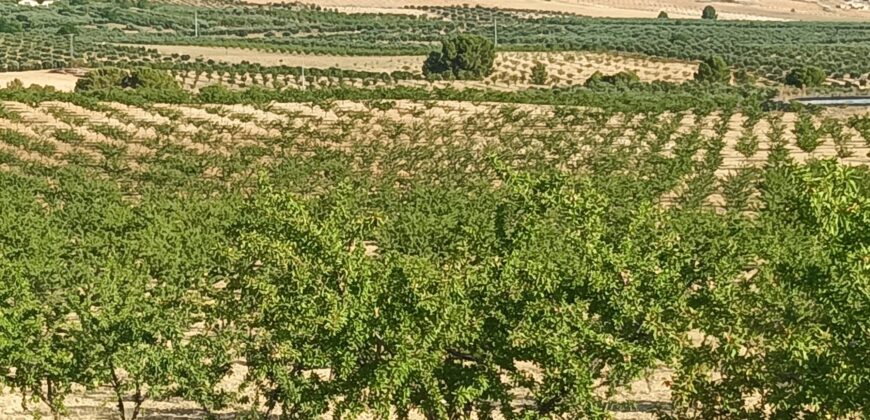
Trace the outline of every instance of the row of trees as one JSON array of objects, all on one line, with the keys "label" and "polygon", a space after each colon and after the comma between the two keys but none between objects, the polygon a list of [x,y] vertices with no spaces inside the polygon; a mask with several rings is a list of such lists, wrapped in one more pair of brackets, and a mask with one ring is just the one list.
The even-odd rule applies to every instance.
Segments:
[{"label": "row of trees", "polygon": [[[442,40],[442,51],[430,53],[423,66],[423,74],[428,78],[443,78],[465,80],[480,80],[492,73],[495,55],[493,44],[489,39],[469,34],[465,34]],[[699,82],[730,84],[733,77],[731,68],[721,56],[713,56],[702,61],[694,79]],[[826,81],[826,75],[821,69],[811,66],[792,69],[784,80],[787,84],[799,87],[819,87]],[[629,72],[623,72],[615,75],[605,76],[597,73],[587,80],[586,86],[598,84],[602,82],[612,84],[640,81],[637,77]],[[545,85],[547,78],[546,67],[541,63],[536,63],[532,70],[532,84]],[[743,71],[741,79],[745,80],[749,77]]]},{"label": "row of trees", "polygon": [[[429,10],[439,18],[392,15],[352,15],[308,8],[259,7],[239,6],[227,9],[208,9],[195,11],[193,7],[180,5],[155,5],[133,11],[118,7],[117,2],[94,1],[87,5],[70,6],[63,2],[56,9],[24,8],[11,3],[0,5],[0,12],[9,23],[25,25],[32,34],[54,34],[62,24],[74,21],[78,26],[116,24],[127,25],[130,31],[141,29],[141,33],[127,33],[119,29],[83,30],[81,49],[118,43],[209,45],[291,52],[304,51],[327,54],[425,54],[442,37],[467,32],[491,37],[494,17],[501,23],[500,49],[524,49],[615,51],[693,60],[719,55],[735,66],[775,80],[783,80],[789,71],[807,64],[818,66],[830,76],[861,76],[870,73],[870,69],[861,58],[868,54],[862,40],[868,40],[867,29],[859,24],[842,23],[720,22],[714,25],[690,20],[607,20],[593,21],[564,14],[543,14],[537,19],[528,19],[520,13],[484,8],[438,8]],[[702,15],[709,20],[717,17],[716,7],[706,6]],[[198,14],[202,37],[194,37],[194,12]],[[259,38],[246,38],[250,34],[283,34]],[[147,28],[167,28],[174,32],[159,33]]]},{"label": "row of trees", "polygon": [[[698,72],[695,75],[694,79],[699,82],[704,82],[730,84],[732,80],[736,77],[738,82],[751,82],[752,78],[745,70],[739,71],[736,75],[732,74],[732,70],[722,57],[718,56],[714,56],[705,60],[700,63]],[[827,81],[827,77],[824,71],[817,67],[811,66],[806,66],[793,69],[789,72],[785,79],[785,84],[801,88],[809,88],[822,86]]]},{"label": "row of trees", "polygon": [[[382,418],[415,410],[434,420],[499,413],[508,418],[607,417],[602,387],[614,391],[662,363],[674,367],[672,415],[711,418],[869,415],[870,372],[865,362],[870,304],[861,292],[868,284],[870,173],[824,161],[805,166],[782,162],[753,175],[760,188],[759,204],[750,218],[735,210],[720,214],[690,201],[669,209],[660,207],[647,179],[631,173],[608,174],[612,166],[593,167],[590,175],[513,172],[494,162],[502,184],[445,184],[420,179],[408,188],[391,189],[374,179],[340,180],[316,196],[295,196],[264,177],[255,190],[216,197],[148,192],[132,203],[114,185],[74,171],[58,173],[61,183],[52,185],[0,173],[0,276],[0,295],[5,303],[0,331],[0,381],[62,416],[71,386],[106,387],[113,393],[119,418],[135,419],[149,400],[175,396],[199,403],[207,414],[234,404],[255,417],[313,418],[328,412],[351,418],[365,411]],[[242,389],[219,387],[236,362],[248,367]],[[693,149],[675,151],[691,165]],[[701,344],[691,342],[690,331],[701,331]],[[679,142],[685,147],[700,139],[688,135]],[[524,404],[518,404],[516,390],[525,389]],[[371,202],[373,186],[384,196]]]}]

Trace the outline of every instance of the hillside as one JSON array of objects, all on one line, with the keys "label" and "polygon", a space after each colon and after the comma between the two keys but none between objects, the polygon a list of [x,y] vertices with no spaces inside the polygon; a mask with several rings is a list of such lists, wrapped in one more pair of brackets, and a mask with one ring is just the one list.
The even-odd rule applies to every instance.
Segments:
[{"label": "hillside", "polygon": [[252,420],[837,419],[870,419],[870,107],[855,99],[870,96],[870,15],[823,1],[483,0],[464,6],[458,1],[329,0],[313,3],[244,4],[282,0],[59,0],[34,6],[0,1],[0,420]]},{"label": "hillside", "polygon": [[[870,19],[870,4],[865,0],[821,0],[816,2],[793,0],[748,0],[719,2],[713,1],[685,0],[310,0],[305,2],[338,9],[345,12],[394,12],[398,9],[425,6],[459,6],[463,5],[565,12],[595,17],[644,18],[653,18],[661,11],[666,11],[671,17],[688,18],[699,17],[703,8],[710,3],[720,10],[720,17],[724,19],[755,20],[843,20],[862,21]],[[252,3],[271,3],[275,0],[247,0]]]}]

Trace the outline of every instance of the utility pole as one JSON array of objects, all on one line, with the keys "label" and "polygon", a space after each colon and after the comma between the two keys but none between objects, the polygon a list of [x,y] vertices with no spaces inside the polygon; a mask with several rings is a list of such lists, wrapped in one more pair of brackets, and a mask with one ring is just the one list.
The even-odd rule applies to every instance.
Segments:
[{"label": "utility pole", "polygon": [[74,34],[69,34],[70,42],[70,58],[73,59],[75,58],[74,43]]},{"label": "utility pole", "polygon": [[305,68],[305,67],[306,66],[302,65],[301,68],[302,87],[303,90],[307,89],[306,88]]},{"label": "utility pole", "polygon": [[498,34],[497,17],[493,16],[494,36],[494,45],[497,49],[498,45]]},{"label": "utility pole", "polygon": [[199,29],[198,16],[198,12],[196,9],[194,13],[195,27],[195,37],[198,38],[199,36]]}]

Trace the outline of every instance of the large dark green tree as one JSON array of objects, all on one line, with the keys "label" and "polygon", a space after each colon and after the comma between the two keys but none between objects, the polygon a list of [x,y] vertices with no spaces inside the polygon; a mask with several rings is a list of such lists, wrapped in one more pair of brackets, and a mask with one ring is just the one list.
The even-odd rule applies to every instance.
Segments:
[{"label": "large dark green tree", "polygon": [[702,19],[709,20],[717,20],[718,18],[718,13],[716,9],[712,6],[707,5],[703,10],[702,15]]},{"label": "large dark green tree", "polygon": [[442,40],[442,52],[431,52],[424,64],[423,71],[425,76],[435,75],[463,80],[478,80],[490,75],[494,70],[495,50],[494,44],[488,39],[480,36],[469,34],[462,34]]}]

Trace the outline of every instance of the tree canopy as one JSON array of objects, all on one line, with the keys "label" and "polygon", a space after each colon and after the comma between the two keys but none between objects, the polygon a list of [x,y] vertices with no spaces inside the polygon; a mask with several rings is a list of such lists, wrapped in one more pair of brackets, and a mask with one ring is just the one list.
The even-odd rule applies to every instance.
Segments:
[{"label": "tree canopy", "polygon": [[435,75],[462,80],[479,80],[491,74],[494,70],[495,48],[492,41],[480,36],[469,34],[462,34],[442,40],[442,51],[430,53],[423,66],[423,72],[425,76]]},{"label": "tree canopy", "polygon": [[702,15],[702,19],[711,20],[717,20],[718,18],[718,13],[716,9],[712,6],[707,5],[703,10]]},{"label": "tree canopy", "polygon": [[76,82],[76,90],[82,92],[109,89],[121,89],[125,88],[140,89],[161,89],[178,90],[182,88],[169,72],[162,70],[144,67],[131,70],[113,67],[103,67],[91,71]]},{"label": "tree canopy", "polygon": [[817,87],[822,85],[825,81],[827,77],[826,73],[820,68],[812,66],[807,66],[805,67],[797,68],[790,71],[786,77],[786,84],[797,87]]}]

